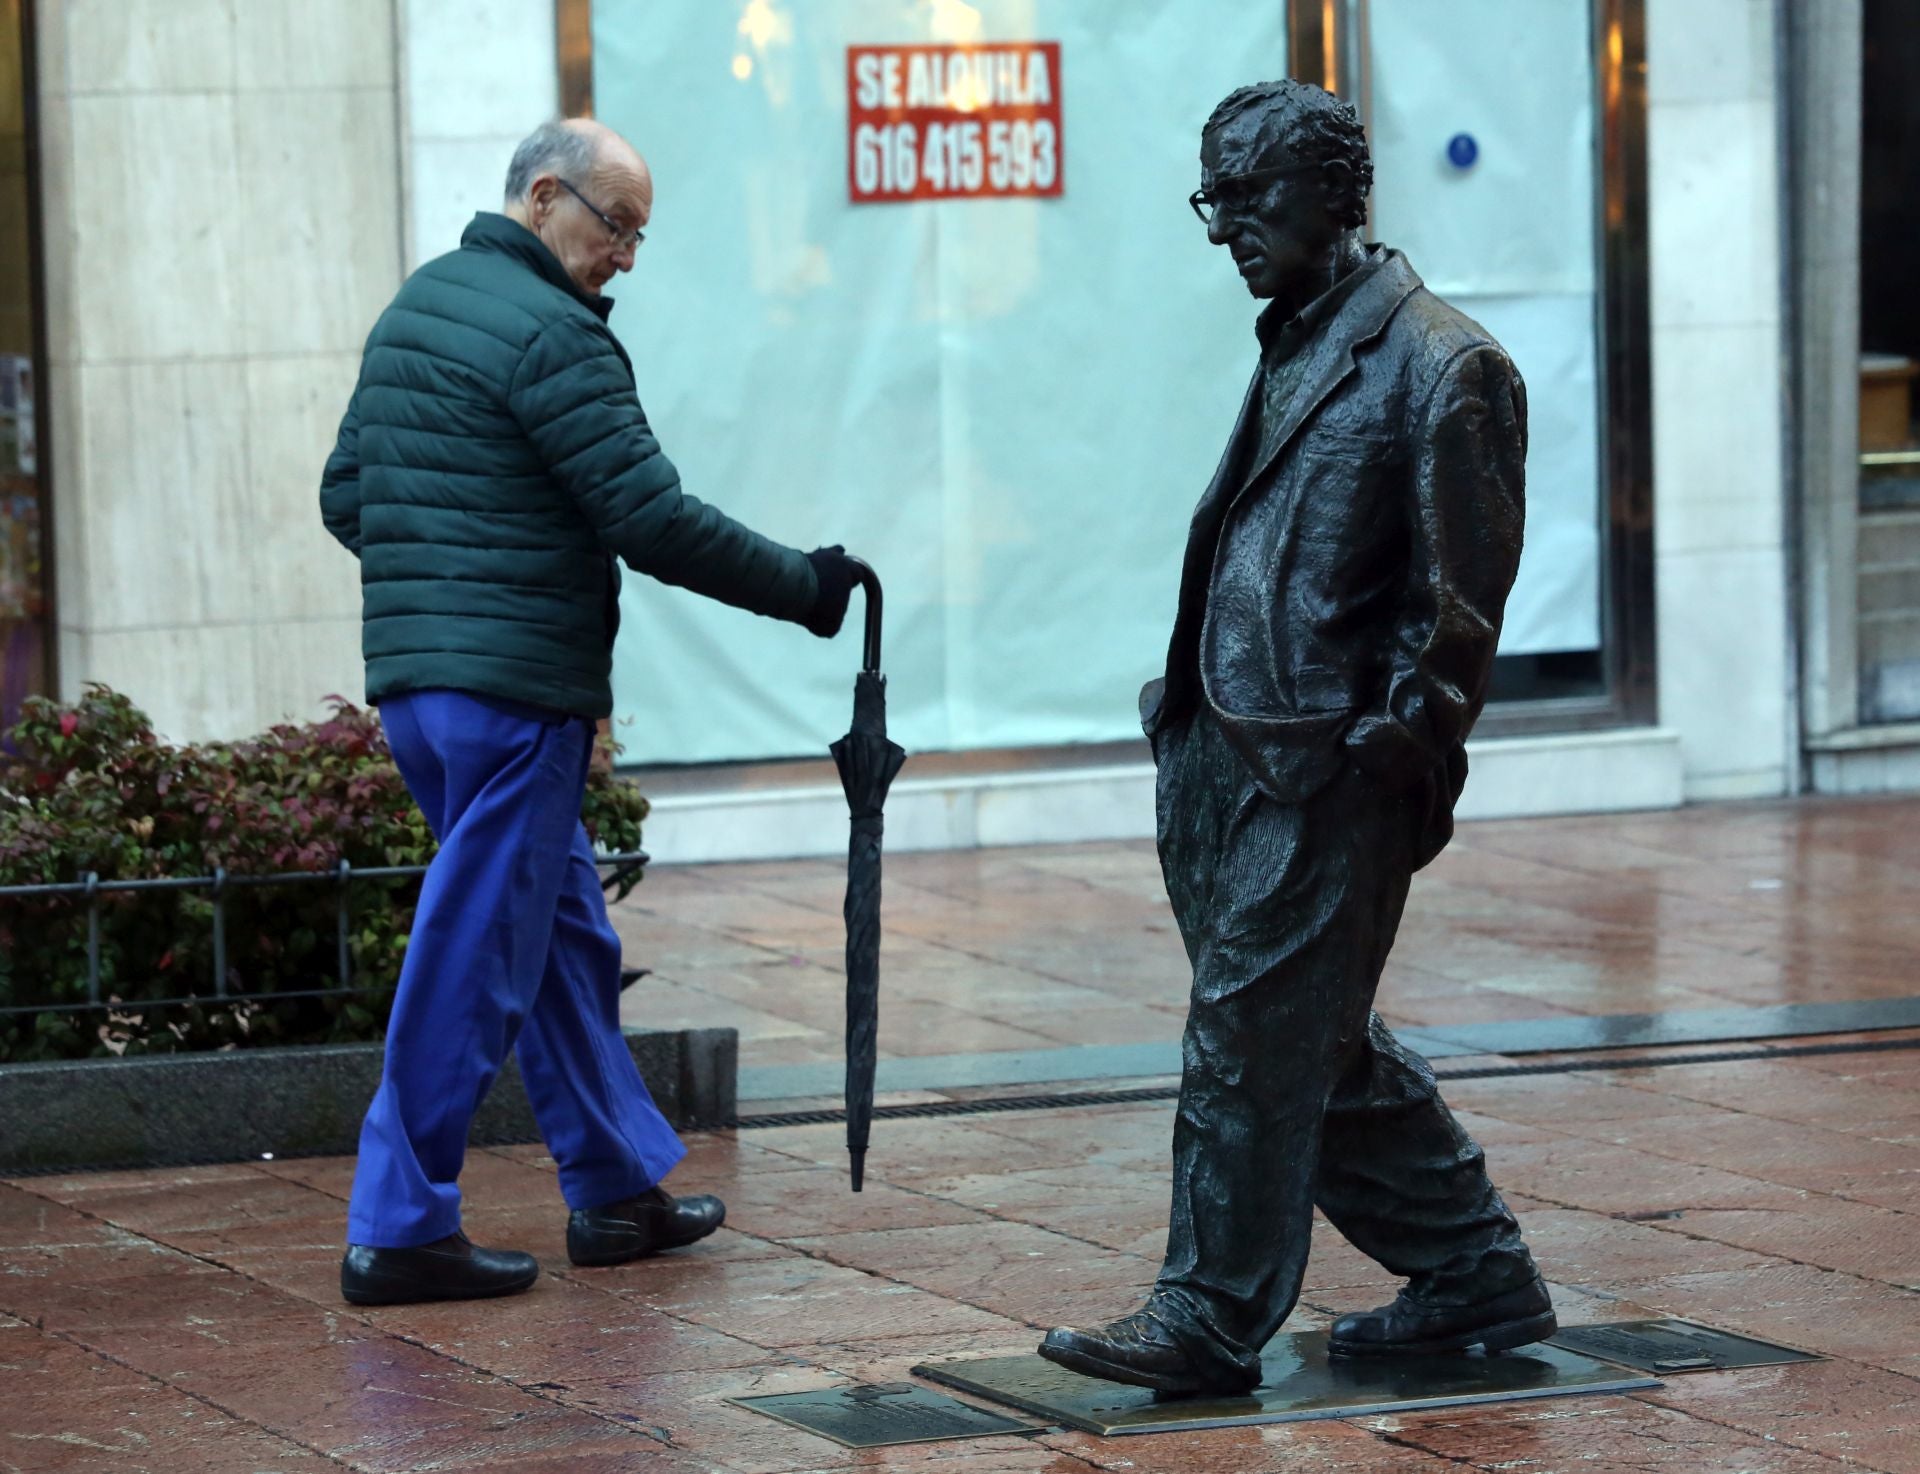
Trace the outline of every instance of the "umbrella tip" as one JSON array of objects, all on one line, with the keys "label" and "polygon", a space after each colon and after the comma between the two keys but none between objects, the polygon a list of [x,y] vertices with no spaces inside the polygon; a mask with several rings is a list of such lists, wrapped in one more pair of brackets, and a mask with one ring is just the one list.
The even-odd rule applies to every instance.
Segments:
[{"label": "umbrella tip", "polygon": [[857,1194],[863,1191],[865,1148],[850,1148],[851,1164],[851,1190]]}]

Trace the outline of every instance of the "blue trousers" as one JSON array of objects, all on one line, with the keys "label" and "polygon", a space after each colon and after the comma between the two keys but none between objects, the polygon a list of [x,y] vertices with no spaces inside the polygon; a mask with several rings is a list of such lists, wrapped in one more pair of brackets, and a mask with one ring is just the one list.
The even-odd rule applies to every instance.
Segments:
[{"label": "blue trousers", "polygon": [[387,1033],[383,1079],[363,1124],[349,1214],[349,1242],[378,1247],[411,1247],[444,1238],[460,1229],[458,1178],[473,1116],[513,1048],[537,1123],[558,1166],[561,1191],[572,1209],[595,1207],[645,1192],[684,1157],[684,1148],[653,1102],[622,1039],[618,1022],[620,943],[609,922],[580,809],[593,741],[593,723],[452,691],[428,690],[386,698],[379,708],[396,764],[441,844],[425,878]]}]

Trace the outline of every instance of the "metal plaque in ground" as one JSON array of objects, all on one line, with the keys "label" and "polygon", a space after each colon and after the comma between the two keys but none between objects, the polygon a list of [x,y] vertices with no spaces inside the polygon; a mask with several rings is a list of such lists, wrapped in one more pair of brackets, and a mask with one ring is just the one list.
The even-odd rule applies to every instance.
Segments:
[{"label": "metal plaque in ground", "polygon": [[798,1393],[727,1399],[734,1404],[804,1429],[849,1447],[862,1448],[1038,1432],[1038,1428],[906,1382],[846,1387]]},{"label": "metal plaque in ground", "polygon": [[1551,1338],[1551,1345],[1657,1375],[1785,1364],[1824,1359],[1814,1354],[1682,1320],[1670,1318],[1566,1328]]},{"label": "metal plaque in ground", "polygon": [[915,1374],[1084,1431],[1111,1436],[1353,1416],[1584,1393],[1610,1393],[1658,1386],[1657,1380],[1554,1345],[1538,1344],[1493,1356],[1481,1355],[1329,1359],[1324,1330],[1276,1336],[1263,1355],[1264,1380],[1247,1397],[1166,1399],[1150,1391],[1085,1377],[1032,1355],[948,1361],[914,1367]]}]

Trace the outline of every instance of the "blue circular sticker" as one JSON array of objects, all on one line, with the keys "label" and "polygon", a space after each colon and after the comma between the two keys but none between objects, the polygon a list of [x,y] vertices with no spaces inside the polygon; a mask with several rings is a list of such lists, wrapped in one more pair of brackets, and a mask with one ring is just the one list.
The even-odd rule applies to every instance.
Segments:
[{"label": "blue circular sticker", "polygon": [[1471,167],[1477,160],[1479,149],[1477,142],[1471,134],[1462,132],[1455,135],[1448,141],[1446,148],[1447,159],[1456,167],[1463,170]]}]

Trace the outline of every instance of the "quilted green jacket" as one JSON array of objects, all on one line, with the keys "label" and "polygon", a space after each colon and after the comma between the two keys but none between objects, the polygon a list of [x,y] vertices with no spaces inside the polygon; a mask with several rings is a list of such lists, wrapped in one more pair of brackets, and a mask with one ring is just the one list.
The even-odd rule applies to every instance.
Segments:
[{"label": "quilted green jacket", "polygon": [[460,249],[423,266],[409,278],[371,331],[356,388],[321,478],[321,513],[328,530],[360,559],[368,700],[424,688],[451,688],[595,718],[611,712],[610,653],[618,618],[619,558],[639,572],[761,614],[802,622],[816,601],[816,579],[802,552],[772,542],[684,493],[638,402],[631,361],[604,321],[611,302],[583,297],[538,237],[504,215],[481,213],[464,232]]}]

